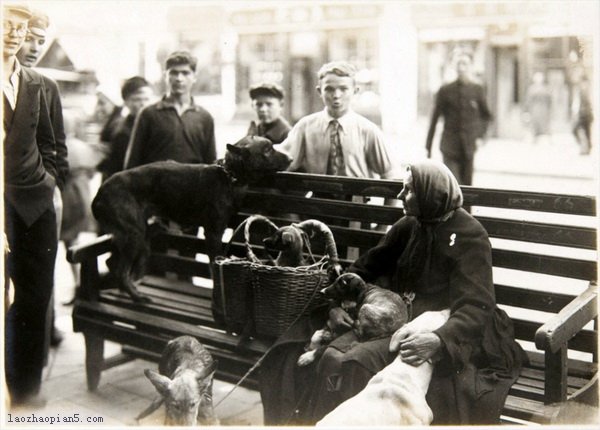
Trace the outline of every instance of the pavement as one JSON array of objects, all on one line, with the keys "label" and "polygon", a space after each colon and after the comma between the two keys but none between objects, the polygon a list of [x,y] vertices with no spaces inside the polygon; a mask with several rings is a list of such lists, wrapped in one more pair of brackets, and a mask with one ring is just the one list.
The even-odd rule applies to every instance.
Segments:
[{"label": "pavement", "polygon": [[[112,426],[121,428],[125,426],[162,426],[164,421],[164,407],[158,410],[138,423],[135,418],[143,410],[150,405],[156,394],[155,388],[143,374],[144,368],[157,369],[156,363],[140,359],[103,371],[98,389],[94,393],[87,390],[84,364],[85,348],[83,334],[72,332],[72,322],[71,318],[72,306],[64,304],[73,296],[75,283],[72,271],[65,259],[65,249],[62,242],[59,246],[56,268],[55,289],[56,325],[64,335],[64,339],[60,346],[50,350],[48,364],[44,370],[41,394],[47,401],[46,407],[37,409],[30,408],[8,409],[1,428],[24,426],[16,421],[19,417],[33,417],[46,420],[59,419],[61,426],[56,428],[78,428],[94,426]],[[263,424],[262,406],[258,392],[239,387],[216,409],[222,425],[233,426],[259,426]],[[229,392],[234,385],[219,380],[215,380],[213,393],[215,404]],[[105,358],[120,352],[120,346],[111,342],[105,342]],[[80,236],[81,241],[89,240],[90,234]],[[40,426],[28,424],[28,428]],[[73,422],[64,422],[69,419]]]},{"label": "pavement", "polygon": [[[145,368],[156,368],[156,364],[139,359],[103,372],[100,384],[96,392],[88,392],[86,387],[84,363],[85,350],[83,335],[72,332],[71,307],[63,304],[73,296],[75,280],[69,265],[65,259],[65,248],[60,244],[56,270],[56,324],[66,337],[59,347],[51,350],[47,366],[44,372],[42,394],[49,402],[44,408],[36,410],[8,410],[9,415],[5,415],[3,428],[30,426],[16,423],[17,417],[32,417],[61,420],[61,427],[113,426],[118,427],[139,425],[146,426],[162,425],[165,416],[162,408],[137,424],[135,417],[155,398],[155,389],[142,373]],[[474,186],[598,195],[598,149],[594,147],[591,155],[581,156],[572,135],[564,134],[542,140],[537,143],[504,139],[490,139],[479,148],[476,156]],[[239,387],[216,411],[223,425],[240,426],[263,426],[262,408],[259,393]],[[387,137],[391,155],[398,165],[424,158],[423,146],[425,130],[422,125],[409,135]],[[223,156],[225,143],[233,143],[245,134],[247,122],[239,122],[217,125],[218,155]],[[233,385],[217,380],[214,387],[215,404],[228,393]],[[119,352],[119,345],[107,342],[105,353],[108,357]],[[79,238],[83,241],[90,240],[85,234]],[[440,158],[439,153],[434,148],[434,158]],[[65,418],[76,422],[65,423]]]}]

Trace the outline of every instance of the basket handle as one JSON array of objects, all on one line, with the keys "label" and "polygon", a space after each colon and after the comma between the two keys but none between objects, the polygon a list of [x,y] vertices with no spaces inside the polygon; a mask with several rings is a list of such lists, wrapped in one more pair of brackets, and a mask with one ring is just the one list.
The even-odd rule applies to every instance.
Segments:
[{"label": "basket handle", "polygon": [[306,232],[309,238],[313,236],[317,232],[323,235],[326,240],[326,252],[328,255],[331,264],[336,264],[339,260],[335,240],[332,232],[328,225],[316,219],[309,219],[293,225]]},{"label": "basket handle", "polygon": [[259,258],[255,254],[252,250],[250,244],[250,228],[252,224],[256,221],[260,221],[265,223],[271,227],[272,229],[276,230],[279,228],[273,222],[266,217],[258,214],[255,214],[248,217],[244,222],[244,239],[246,250],[247,258],[251,261],[255,263],[261,263]]}]

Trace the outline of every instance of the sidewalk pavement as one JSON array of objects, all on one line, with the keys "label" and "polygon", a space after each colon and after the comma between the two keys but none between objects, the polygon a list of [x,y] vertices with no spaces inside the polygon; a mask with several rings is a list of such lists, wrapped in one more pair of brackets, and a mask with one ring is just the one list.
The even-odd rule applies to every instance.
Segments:
[{"label": "sidewalk pavement", "polygon": [[[156,363],[138,359],[102,372],[100,383],[95,393],[87,391],[85,368],[85,347],[83,335],[72,331],[71,306],[64,305],[74,294],[74,279],[70,268],[65,259],[65,248],[60,242],[56,267],[55,282],[55,295],[56,325],[64,335],[64,339],[58,348],[52,348],[49,355],[48,364],[44,370],[41,394],[47,401],[46,407],[38,409],[8,409],[0,419],[4,424],[1,428],[37,428],[42,424],[16,424],[17,417],[35,417],[48,420],[59,419],[61,423],[55,428],[88,428],[92,426],[112,426],[119,428],[126,426],[162,426],[164,421],[164,406],[138,423],[135,418],[141,412],[148,407],[156,395],[156,390],[143,374],[144,368],[157,369]],[[215,410],[223,426],[261,426],[263,422],[263,413],[259,392],[239,387]],[[215,404],[229,392],[234,385],[215,379],[213,390]],[[105,350],[105,358],[120,352],[120,346],[106,341]],[[69,424],[64,419],[73,419]]]}]

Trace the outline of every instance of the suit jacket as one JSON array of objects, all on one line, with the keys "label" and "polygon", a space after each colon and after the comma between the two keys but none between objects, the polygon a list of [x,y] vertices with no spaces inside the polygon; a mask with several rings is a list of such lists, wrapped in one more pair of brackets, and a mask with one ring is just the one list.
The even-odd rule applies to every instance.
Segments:
[{"label": "suit jacket", "polygon": [[62,105],[58,86],[54,80],[41,74],[44,85],[47,104],[54,135],[56,151],[57,186],[62,190],[69,172],[68,154],[63,118]]},{"label": "suit jacket", "polygon": [[291,127],[285,119],[280,117],[265,127],[265,126],[252,120],[247,133],[248,136],[259,136],[268,138],[273,144],[278,144],[284,141],[287,137]]},{"label": "suit jacket", "polygon": [[488,122],[493,118],[486,102],[483,87],[477,83],[471,82],[464,83],[457,80],[449,84],[442,86],[438,92],[427,138],[426,148],[429,152],[431,148],[437,122],[440,116],[444,116],[444,128],[440,145],[440,149],[443,154],[452,158],[473,159],[476,148],[476,139],[484,135]]},{"label": "suit jacket", "polygon": [[26,67],[21,68],[19,92],[14,112],[4,95],[4,160],[5,200],[13,206],[26,225],[30,226],[48,209],[53,209],[53,195],[56,182],[56,147],[41,75]]}]

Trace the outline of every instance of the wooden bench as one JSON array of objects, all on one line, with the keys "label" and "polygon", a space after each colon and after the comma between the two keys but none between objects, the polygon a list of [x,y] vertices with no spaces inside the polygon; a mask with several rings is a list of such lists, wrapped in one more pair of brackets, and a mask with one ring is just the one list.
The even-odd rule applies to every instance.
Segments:
[{"label": "wooden bench", "polygon": [[[528,352],[531,361],[511,390],[503,412],[503,421],[548,423],[556,416],[559,403],[572,399],[597,404],[597,268],[596,203],[593,197],[463,187],[465,202],[488,231],[493,245],[493,259],[497,301],[513,319],[517,338]],[[137,357],[156,360],[169,338],[184,334],[195,336],[208,347],[221,363],[216,378],[236,383],[270,345],[270,340],[254,340],[239,346],[239,336],[226,332],[215,324],[211,312],[211,279],[203,239],[187,235],[162,232],[153,238],[149,272],[141,282],[140,290],[154,298],[151,304],[135,304],[101,274],[99,261],[111,251],[110,236],[104,236],[89,244],[69,249],[69,262],[81,263],[81,285],[73,312],[73,329],[85,336],[87,381],[89,390],[97,389],[101,371]],[[249,189],[241,210],[230,225],[235,226],[252,213],[263,213],[281,226],[290,223],[282,214],[282,209],[303,219],[337,219],[342,221],[332,228],[341,256],[348,255],[347,247],[357,248],[359,253],[375,245],[384,233],[372,225],[388,226],[402,216],[401,208],[372,203],[397,196],[401,183],[392,181],[341,178],[281,172],[269,186],[284,192],[258,187]],[[103,358],[104,339],[123,344],[121,355]],[[371,201],[364,203],[350,202],[347,196],[368,196]],[[236,239],[229,252],[241,255],[244,249]],[[257,389],[257,379],[251,375],[243,386]],[[337,196],[329,198],[305,197],[310,190],[317,195]],[[181,257],[194,252],[199,254],[197,258]],[[173,273],[186,279],[175,279]]]}]

